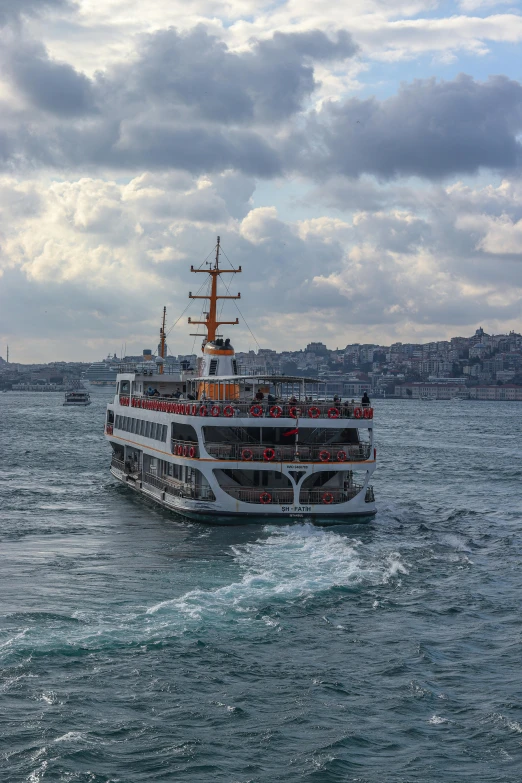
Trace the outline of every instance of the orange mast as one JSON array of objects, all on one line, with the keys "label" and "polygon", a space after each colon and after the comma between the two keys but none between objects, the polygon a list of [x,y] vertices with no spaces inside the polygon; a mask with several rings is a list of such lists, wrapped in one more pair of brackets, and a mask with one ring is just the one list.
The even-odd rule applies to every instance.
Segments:
[{"label": "orange mast", "polygon": [[219,267],[220,245],[220,238],[218,235],[217,239],[216,254],[214,266],[209,269],[196,269],[191,265],[191,272],[198,273],[206,273],[211,275],[211,290],[209,295],[202,296],[194,295],[190,291],[189,298],[194,299],[209,299],[210,303],[209,312],[206,312],[206,321],[193,321],[189,316],[188,321],[189,324],[201,325],[205,326],[207,333],[203,341],[202,350],[207,342],[211,342],[216,339],[217,329],[220,325],[235,325],[239,323],[238,317],[235,321],[218,321],[217,310],[217,299],[231,299],[236,300],[242,298],[239,292],[237,296],[223,296],[217,294],[217,282],[220,275],[224,273],[236,274],[242,271],[241,265],[238,269],[222,269]]},{"label": "orange mast", "polygon": [[[160,329],[160,355],[163,360],[165,359],[165,350],[166,334],[165,330],[166,322],[166,307],[164,306],[163,310],[163,314],[162,325]],[[159,370],[160,375],[164,373],[164,366],[162,363]]]}]

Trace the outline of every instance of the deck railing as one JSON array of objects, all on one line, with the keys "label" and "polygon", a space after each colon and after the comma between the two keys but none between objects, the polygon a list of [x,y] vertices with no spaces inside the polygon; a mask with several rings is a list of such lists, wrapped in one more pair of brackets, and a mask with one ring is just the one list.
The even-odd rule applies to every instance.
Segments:
[{"label": "deck railing", "polygon": [[353,484],[345,489],[324,487],[309,489],[303,488],[300,490],[299,501],[302,504],[326,505],[343,503],[352,499],[362,491],[363,487],[362,485]]},{"label": "deck railing", "polygon": [[[257,445],[245,443],[206,443],[205,448],[210,456],[216,459],[246,462],[291,462],[295,461],[304,462],[320,462],[318,463],[361,461],[370,459],[371,451],[371,446],[366,444],[306,445],[299,445],[297,449],[295,445],[280,446],[267,444]],[[177,444],[181,442],[172,441]]]},{"label": "deck railing", "polygon": [[114,468],[123,472],[125,471],[125,464],[123,460],[120,460],[113,456],[111,460],[111,467],[115,467]]},{"label": "deck railing", "polygon": [[317,419],[321,418],[338,419],[373,419],[373,408],[359,404],[343,404],[313,400],[297,402],[290,401],[260,402],[234,402],[203,400],[195,401],[179,399],[155,397],[130,397],[121,395],[119,399],[120,405],[173,414],[205,417],[246,418],[258,419],[267,418],[275,422],[280,418],[301,419]]},{"label": "deck railing", "polygon": [[222,486],[221,489],[234,498],[242,502],[266,505],[273,504],[293,504],[294,500],[294,493],[292,488],[248,487],[226,486]]},{"label": "deck railing", "polygon": [[166,493],[180,497],[202,500],[215,500],[214,494],[211,488],[207,486],[193,486],[176,480],[169,476],[157,476],[149,473],[145,473],[143,479],[143,483],[148,484]]}]

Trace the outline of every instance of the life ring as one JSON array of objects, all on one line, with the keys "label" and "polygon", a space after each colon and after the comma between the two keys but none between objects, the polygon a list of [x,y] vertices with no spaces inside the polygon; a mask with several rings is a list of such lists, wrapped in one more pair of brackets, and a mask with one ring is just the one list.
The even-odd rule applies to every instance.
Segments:
[{"label": "life ring", "polygon": [[374,411],[372,407],[371,407],[368,409],[369,413],[369,418],[372,419],[373,419],[374,413]]},{"label": "life ring", "polygon": [[266,447],[263,453],[263,458],[267,461],[272,461],[275,457],[276,454],[274,449],[269,447]]},{"label": "life ring", "polygon": [[324,505],[325,504],[329,505],[333,503],[334,499],[333,495],[329,492],[325,492],[322,497],[322,501]]},{"label": "life ring", "polygon": [[296,418],[296,419],[300,416],[302,412],[300,408],[296,406],[294,406],[290,408],[289,413],[292,418]]},{"label": "life ring", "polygon": [[347,454],[344,450],[340,450],[337,454],[337,461],[339,462],[343,462],[347,460]]},{"label": "life ring", "polygon": [[358,407],[354,409],[354,417],[359,419],[363,416],[363,412],[361,408]]},{"label": "life ring", "polygon": [[330,461],[331,456],[329,452],[324,450],[320,452],[319,457],[321,462],[326,462]]},{"label": "life ring", "polygon": [[261,417],[263,413],[263,410],[261,406],[255,404],[251,406],[250,411],[250,415],[257,418],[257,417]]},{"label": "life ring", "polygon": [[208,415],[208,413],[206,405],[201,405],[199,409],[199,415],[203,417]]},{"label": "life ring", "polygon": [[213,405],[211,409],[211,415],[214,417],[216,417],[220,415],[220,406],[218,405]]},{"label": "life ring", "polygon": [[188,456],[188,446],[185,444],[183,447],[183,456],[186,457]]},{"label": "life ring", "polygon": [[314,419],[319,417],[321,413],[321,410],[316,406],[311,406],[308,411],[308,413],[309,417]]},{"label": "life ring", "polygon": [[194,402],[191,407],[191,415],[195,416],[196,414],[197,416],[197,406]]},{"label": "life ring", "polygon": [[189,447],[188,456],[192,459],[194,458],[196,453],[195,448],[194,446]]},{"label": "life ring", "polygon": [[327,414],[329,419],[335,419],[339,418],[340,412],[338,408],[333,408],[333,407],[328,410],[328,414]]},{"label": "life ring", "polygon": [[270,504],[272,501],[272,497],[269,492],[264,491],[266,492],[261,493],[259,497],[260,503],[263,504]]},{"label": "life ring", "polygon": [[247,461],[251,461],[253,458],[253,454],[252,450],[248,449],[243,449],[241,453],[241,456],[242,460]]},{"label": "life ring", "polygon": [[282,407],[278,405],[275,405],[270,408],[269,414],[271,418],[278,418],[282,415],[283,411]]},{"label": "life ring", "polygon": [[234,416],[234,410],[232,406],[228,405],[224,407],[223,413],[225,417],[230,417]]},{"label": "life ring", "polygon": [[178,444],[176,451],[178,456],[182,456],[183,452],[183,446],[180,444]]},{"label": "life ring", "polygon": [[370,409],[368,408],[364,408],[363,411],[363,417],[367,419],[371,418],[370,413]]}]

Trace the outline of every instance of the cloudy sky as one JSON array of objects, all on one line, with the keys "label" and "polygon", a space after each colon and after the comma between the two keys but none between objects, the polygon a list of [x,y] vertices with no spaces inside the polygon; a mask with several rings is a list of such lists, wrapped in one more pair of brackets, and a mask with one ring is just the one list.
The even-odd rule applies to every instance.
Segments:
[{"label": "cloudy sky", "polygon": [[[9,342],[12,361],[97,360],[126,344],[128,353],[155,346],[163,304],[173,325],[202,281],[188,270],[211,253],[217,233],[231,262],[244,270],[230,282],[230,293],[242,292],[241,309],[260,346],[291,350],[318,338],[333,348],[352,342],[426,341],[471,333],[480,325],[493,332],[522,328],[522,9],[519,2],[496,0],[339,0],[330,4],[320,0],[146,0],[0,0],[0,356]],[[194,344],[186,318],[200,316],[197,301],[168,336],[171,353],[191,352]],[[257,348],[245,325],[230,328],[236,349]]]}]

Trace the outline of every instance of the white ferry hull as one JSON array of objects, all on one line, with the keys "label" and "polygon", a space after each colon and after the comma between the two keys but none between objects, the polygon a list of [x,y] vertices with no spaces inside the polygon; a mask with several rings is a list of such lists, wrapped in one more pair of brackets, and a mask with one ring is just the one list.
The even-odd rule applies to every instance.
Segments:
[{"label": "white ferry hull", "polygon": [[84,402],[64,402],[63,405],[65,407],[85,407],[89,405],[91,405],[91,401],[88,401]]},{"label": "white ferry hull", "polygon": [[337,504],[331,508],[316,504],[304,505],[289,504],[285,505],[275,504],[254,506],[250,503],[244,503],[231,498],[223,502],[195,500],[170,494],[130,476],[111,466],[111,474],[127,487],[166,509],[194,521],[223,525],[258,524],[269,522],[286,522],[297,519],[304,519],[319,524],[331,525],[365,521],[374,516],[377,510],[375,503],[365,501],[365,490],[346,503]]}]

